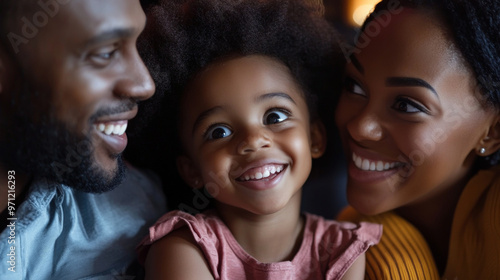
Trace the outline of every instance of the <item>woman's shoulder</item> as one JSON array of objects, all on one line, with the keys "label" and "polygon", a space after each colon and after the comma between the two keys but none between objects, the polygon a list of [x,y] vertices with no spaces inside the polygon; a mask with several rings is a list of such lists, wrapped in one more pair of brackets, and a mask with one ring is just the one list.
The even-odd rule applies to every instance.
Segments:
[{"label": "woman's shoulder", "polygon": [[487,170],[483,170],[477,173],[469,182],[465,188],[459,200],[455,212],[450,240],[450,251],[446,271],[444,277],[454,277],[458,275],[468,278],[487,279],[500,275],[500,268],[497,266],[500,261],[500,246],[497,239],[500,235],[500,213],[499,209],[500,201],[500,166],[496,166]]},{"label": "woman's shoulder", "polygon": [[392,279],[396,276],[400,279],[439,279],[439,275],[430,248],[419,230],[410,223],[398,215],[393,212],[388,212],[371,216],[362,215],[349,206],[342,211],[338,217],[339,220],[358,222],[364,221],[381,224],[383,227],[383,234],[379,243],[368,250],[366,254],[366,279]]}]

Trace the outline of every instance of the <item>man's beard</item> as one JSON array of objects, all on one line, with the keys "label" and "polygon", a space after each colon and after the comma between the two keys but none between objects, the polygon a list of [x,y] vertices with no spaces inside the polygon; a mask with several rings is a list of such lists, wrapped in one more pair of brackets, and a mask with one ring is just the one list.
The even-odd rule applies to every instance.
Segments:
[{"label": "man's beard", "polygon": [[[3,135],[0,136],[0,161],[10,169],[18,171],[23,171],[36,177],[63,184],[80,191],[92,193],[100,193],[112,190],[122,182],[125,172],[125,166],[120,155],[108,155],[117,159],[117,168],[109,174],[100,168],[95,161],[94,150],[90,135],[90,130],[80,135],[70,131],[64,124],[47,115],[50,111],[49,104],[41,111],[46,113],[35,122],[32,112],[40,110],[40,103],[28,98],[27,103],[20,103],[25,105],[13,110],[4,110],[0,107],[0,130]],[[89,120],[88,127],[92,127]]]}]

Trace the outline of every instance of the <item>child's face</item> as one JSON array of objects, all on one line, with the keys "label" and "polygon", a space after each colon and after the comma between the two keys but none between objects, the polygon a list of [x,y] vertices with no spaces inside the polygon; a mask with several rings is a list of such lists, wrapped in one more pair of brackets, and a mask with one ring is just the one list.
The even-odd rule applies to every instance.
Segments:
[{"label": "child's face", "polygon": [[394,15],[389,25],[382,28],[379,34],[373,35],[374,28],[368,30],[369,44],[355,52],[354,57],[346,69],[346,80],[336,113],[336,119],[348,158],[348,186],[347,191],[349,202],[359,211],[366,214],[375,214],[405,206],[421,205],[463,183],[471,168],[481,141],[486,135],[495,114],[481,106],[475,91],[473,76],[466,68],[443,30],[435,20],[416,11],[408,10],[398,15]]},{"label": "child's face", "polygon": [[220,204],[257,214],[273,213],[292,203],[300,203],[300,190],[309,175],[311,167],[311,157],[320,156],[323,150],[323,135],[316,124],[310,124],[308,108],[301,91],[284,65],[268,57],[254,55],[229,60],[211,65],[198,76],[183,97],[181,103],[181,137],[187,156],[179,158],[178,163],[180,173],[188,184],[194,187],[200,187],[204,185]]}]

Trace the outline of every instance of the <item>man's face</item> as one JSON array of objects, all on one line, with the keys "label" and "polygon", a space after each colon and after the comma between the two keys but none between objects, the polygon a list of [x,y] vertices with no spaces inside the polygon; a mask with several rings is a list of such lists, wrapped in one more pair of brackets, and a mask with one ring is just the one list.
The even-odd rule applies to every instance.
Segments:
[{"label": "man's face", "polygon": [[[21,110],[26,109],[25,117],[20,117],[20,124],[30,127],[31,135],[13,135],[23,148],[19,151],[30,156],[18,154],[20,158],[31,158],[32,163],[18,162],[38,173],[84,191],[101,192],[113,188],[120,181],[117,177],[123,168],[120,156],[127,144],[125,130],[129,120],[137,115],[137,102],[151,97],[154,91],[154,84],[136,49],[136,40],[145,26],[145,17],[138,0],[74,0],[70,1],[53,1],[50,8],[34,5],[33,12],[22,15],[31,22],[32,26],[19,19],[20,28],[13,29],[26,40],[11,46],[19,48],[15,60],[22,80],[17,91],[20,95],[30,95],[24,99],[30,104],[19,105]],[[43,21],[42,11],[46,13],[48,19]]]}]

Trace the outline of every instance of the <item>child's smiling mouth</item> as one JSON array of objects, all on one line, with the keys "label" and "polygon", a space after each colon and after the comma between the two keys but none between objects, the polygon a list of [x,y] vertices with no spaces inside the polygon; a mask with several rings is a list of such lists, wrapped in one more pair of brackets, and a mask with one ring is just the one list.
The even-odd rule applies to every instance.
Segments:
[{"label": "child's smiling mouth", "polygon": [[282,164],[268,164],[263,166],[255,168],[252,168],[248,170],[235,180],[242,182],[256,180],[269,179],[267,178],[273,177],[281,173],[286,167],[286,165]]}]

